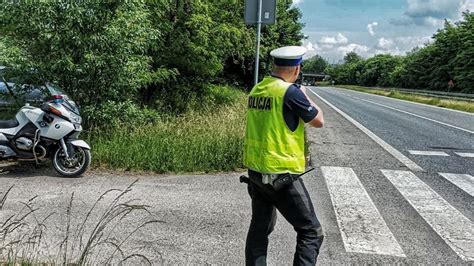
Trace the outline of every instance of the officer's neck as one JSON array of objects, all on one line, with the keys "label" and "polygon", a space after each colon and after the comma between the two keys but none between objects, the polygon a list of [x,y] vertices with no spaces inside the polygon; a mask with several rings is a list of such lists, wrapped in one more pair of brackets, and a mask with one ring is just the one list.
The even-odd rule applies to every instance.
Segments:
[{"label": "officer's neck", "polygon": [[292,75],[289,75],[285,73],[282,73],[272,72],[271,76],[273,76],[273,77],[281,79],[286,82],[292,82]]}]

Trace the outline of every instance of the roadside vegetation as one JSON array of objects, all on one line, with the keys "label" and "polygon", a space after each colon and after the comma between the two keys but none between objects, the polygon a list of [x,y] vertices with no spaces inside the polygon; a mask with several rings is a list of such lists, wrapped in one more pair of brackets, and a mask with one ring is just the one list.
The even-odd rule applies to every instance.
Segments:
[{"label": "roadside vegetation", "polygon": [[467,112],[474,113],[474,102],[457,100],[445,99],[440,98],[417,95],[406,93],[400,91],[395,88],[388,90],[379,89],[359,86],[353,85],[337,85],[336,87],[342,88],[368,93],[409,101],[431,105],[441,107]]},{"label": "roadside vegetation", "polygon": [[[463,15],[463,20],[453,23],[446,21],[444,27],[440,29],[433,35],[432,40],[423,47],[416,47],[405,56],[396,56],[388,54],[379,54],[367,59],[363,58],[355,52],[351,52],[346,55],[341,63],[330,65],[325,59],[318,55],[303,61],[303,71],[307,73],[324,74],[330,75],[331,80],[317,83],[321,85],[332,85],[332,81],[338,87],[421,103],[468,112],[474,112],[474,103],[469,101],[455,100],[409,94],[396,89],[401,88],[466,93],[474,93],[474,45],[474,13],[467,11]],[[387,90],[374,88],[374,87],[387,88]]]},{"label": "roadside vegetation", "polygon": [[[28,72],[28,81],[37,79],[53,81],[65,90],[81,107],[84,120],[85,136],[92,144],[93,166],[102,167],[163,172],[216,172],[240,169],[243,136],[245,93],[252,86],[255,48],[255,27],[244,25],[244,1],[220,1],[216,2],[181,0],[137,2],[48,2],[36,3],[4,2],[0,8],[0,65],[9,66],[17,76]],[[303,37],[300,9],[292,6],[292,0],[278,0],[278,24],[263,27],[260,65],[261,75],[268,74],[271,64],[270,50],[286,45],[299,45]]]},{"label": "roadside vegetation", "polygon": [[[142,170],[162,173],[171,172],[202,172],[229,171],[241,168],[245,120],[246,94],[240,91],[229,87],[219,87],[215,86],[206,105],[176,116],[167,114],[161,115],[152,109],[134,112],[134,105],[118,105],[114,104],[104,109],[109,111],[108,115],[101,118],[111,127],[106,130],[101,127],[92,126],[89,136],[93,149],[96,166],[126,170]],[[129,117],[116,116],[124,110],[128,113]],[[101,124],[101,121],[92,121],[93,124]],[[133,113],[141,117],[136,118]],[[94,113],[93,109],[88,111]]]},{"label": "roadside vegetation", "polygon": [[[366,59],[354,52],[349,52],[339,64],[330,65],[318,55],[304,62],[303,70],[309,73],[324,73],[330,75],[335,84],[354,85],[369,87],[404,88],[410,89],[431,90],[464,93],[474,93],[474,45],[474,13],[466,10],[461,21],[454,23],[446,21],[444,27],[440,29],[433,35],[431,40],[422,47],[417,47],[404,56],[396,56],[388,54],[379,54]],[[432,99],[425,99],[417,98],[417,101],[432,101]],[[447,101],[441,100],[441,106],[448,105]],[[395,97],[406,97],[398,93]],[[457,106],[457,103],[450,103],[451,106]]]},{"label": "roadside vegetation", "polygon": [[327,73],[335,80],[336,84],[358,85],[362,86],[397,87],[402,88],[445,91],[465,93],[474,93],[474,62],[471,58],[474,58],[474,13],[465,11],[463,20],[454,24],[446,21],[445,26],[433,35],[431,42],[422,47],[415,48],[405,56],[377,55],[368,59],[363,59],[355,53],[351,53],[345,56],[343,64],[332,66],[327,69]]}]

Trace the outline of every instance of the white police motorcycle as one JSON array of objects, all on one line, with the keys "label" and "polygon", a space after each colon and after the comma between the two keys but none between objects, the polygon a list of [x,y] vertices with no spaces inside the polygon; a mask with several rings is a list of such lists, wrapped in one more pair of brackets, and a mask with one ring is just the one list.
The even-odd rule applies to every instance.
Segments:
[{"label": "white police motorcycle", "polygon": [[52,97],[50,101],[45,102],[40,108],[33,107],[28,104],[21,108],[14,119],[10,120],[0,120],[0,160],[25,161],[32,161],[38,163],[46,159],[50,158],[54,168],[60,175],[67,177],[77,177],[83,174],[89,168],[91,161],[90,147],[85,141],[77,139],[82,130],[81,124],[82,120],[77,105],[65,94],[60,91],[52,84],[46,82],[45,87]]}]

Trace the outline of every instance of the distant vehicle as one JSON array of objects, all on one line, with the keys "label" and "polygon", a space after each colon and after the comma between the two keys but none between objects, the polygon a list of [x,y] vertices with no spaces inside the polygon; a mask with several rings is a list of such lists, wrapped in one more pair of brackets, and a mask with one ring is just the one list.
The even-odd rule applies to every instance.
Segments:
[{"label": "distant vehicle", "polygon": [[24,84],[20,84],[10,79],[5,81],[4,75],[9,70],[4,66],[0,66],[0,107],[6,107],[13,106],[18,103],[23,104],[27,103],[37,105],[43,103],[45,99],[48,95],[47,90],[44,84],[38,85]]},{"label": "distant vehicle", "polygon": [[[43,102],[46,96],[40,86],[24,85],[20,85],[20,87],[16,84],[12,82],[6,82],[0,81],[0,107],[11,106],[15,104],[15,98],[11,96],[9,89],[10,89],[12,94],[16,95],[18,101],[22,103],[38,104]],[[28,86],[29,88],[24,88]],[[24,92],[24,94],[21,93]]]}]

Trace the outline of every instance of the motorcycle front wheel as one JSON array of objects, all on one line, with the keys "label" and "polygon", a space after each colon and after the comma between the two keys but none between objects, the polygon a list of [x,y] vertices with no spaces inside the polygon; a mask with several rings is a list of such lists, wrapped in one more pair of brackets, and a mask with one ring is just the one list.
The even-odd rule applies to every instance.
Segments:
[{"label": "motorcycle front wheel", "polygon": [[62,148],[58,148],[54,154],[52,161],[54,169],[62,176],[67,177],[78,177],[82,175],[89,167],[91,162],[91,157],[90,150],[85,149],[80,147],[73,147],[74,151],[73,152],[73,156],[67,160],[65,153]]}]

